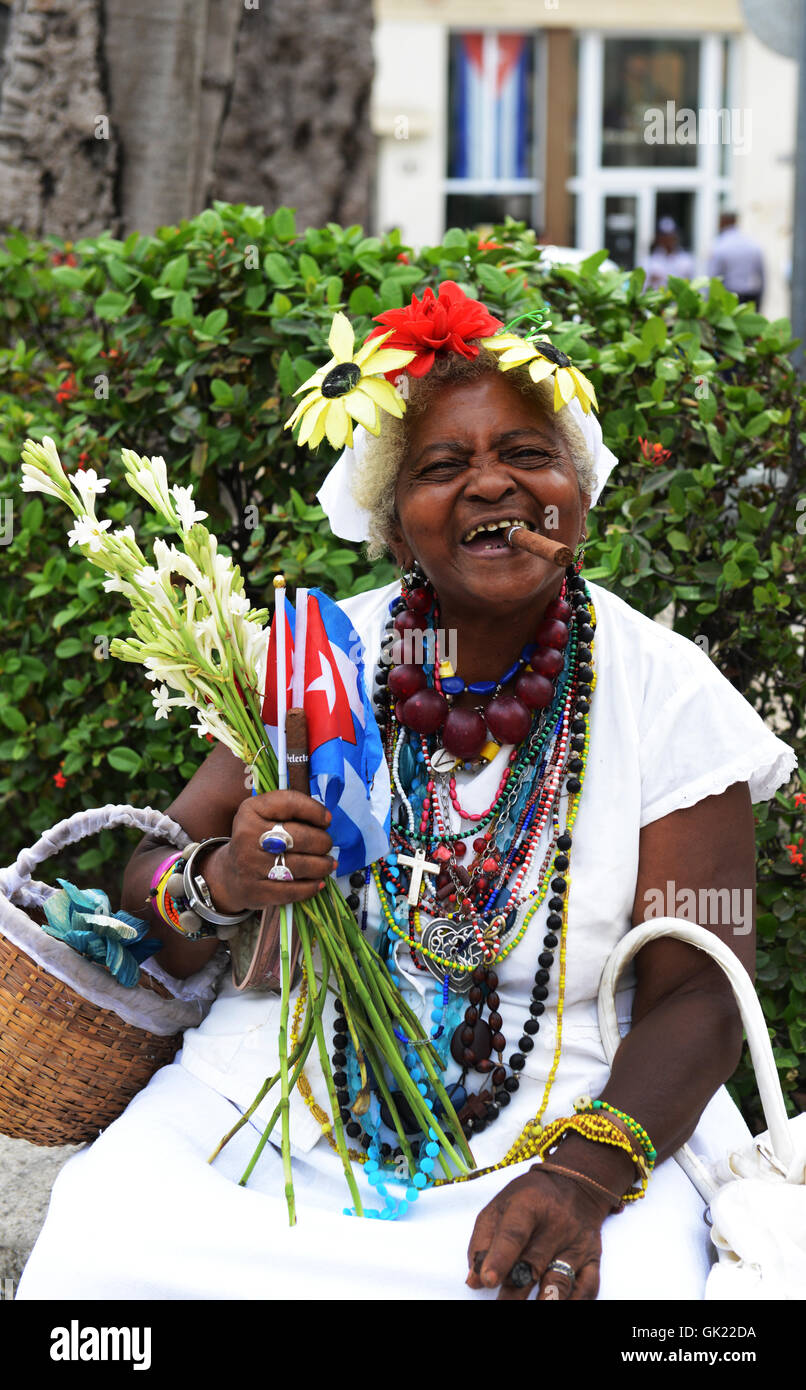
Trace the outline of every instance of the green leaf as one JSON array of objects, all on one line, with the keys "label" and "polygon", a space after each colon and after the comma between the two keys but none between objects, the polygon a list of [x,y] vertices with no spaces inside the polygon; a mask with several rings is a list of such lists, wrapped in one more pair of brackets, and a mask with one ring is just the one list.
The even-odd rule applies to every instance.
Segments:
[{"label": "green leaf", "polygon": [[663,319],[656,315],[652,315],[644,324],[641,333],[641,340],[645,347],[652,349],[658,348],[666,342],[668,335],[667,326]]},{"label": "green leaf", "polygon": [[232,405],[234,398],[232,387],[226,382],[216,377],[211,379],[211,392],[216,404],[227,407]]},{"label": "green leaf", "polygon": [[115,291],[105,291],[95,302],[94,308],[97,316],[103,319],[114,321],[126,314],[133,301],[133,296],[119,293]]},{"label": "green leaf", "polygon": [[293,284],[296,278],[294,270],[291,264],[284,256],[277,252],[270,252],[263,258],[263,271],[273,283],[284,287]]},{"label": "green leaf", "polygon": [[189,267],[189,258],[187,253],[183,253],[168,261],[161,273],[159,279],[161,284],[175,291],[182,289],[185,283]]},{"label": "green leaf", "polygon": [[66,638],[57,644],[54,650],[55,654],[58,659],[68,659],[81,654],[90,655],[87,643],[77,638]]},{"label": "green leaf", "polygon": [[201,332],[205,335],[212,337],[219,335],[226,326],[228,319],[228,314],[226,309],[222,308],[218,308],[207,314],[201,325]]},{"label": "green leaf", "polygon": [[351,315],[373,315],[380,311],[381,305],[378,297],[371,287],[364,285],[360,285],[351,292],[348,303],[348,308]]},{"label": "green leaf", "polygon": [[39,531],[42,525],[44,514],[44,510],[42,502],[39,497],[34,497],[23,509],[21,515],[21,528],[32,533]]},{"label": "green leaf", "polygon": [[769,428],[773,419],[771,412],[767,409],[753,416],[744,427],[744,435],[749,438],[756,437],[766,432]]},{"label": "green leaf", "polygon": [[193,317],[193,301],[191,295],[185,291],[180,291],[173,296],[171,307],[171,313],[173,318],[181,322],[189,322]]},{"label": "green leaf", "polygon": [[475,272],[480,283],[497,295],[505,295],[510,283],[509,278],[503,270],[480,261],[475,268]]},{"label": "green leaf", "polygon": [[131,748],[123,746],[114,748],[108,751],[107,760],[112,768],[118,771],[133,775],[139,772],[143,763],[142,757]]},{"label": "green leaf", "polygon": [[272,231],[279,241],[289,242],[293,240],[296,234],[295,217],[294,211],[290,208],[284,206],[277,209],[270,220]]},{"label": "green leaf", "polygon": [[0,707],[0,721],[12,732],[17,734],[24,733],[28,727],[27,721],[22,713],[18,710],[10,706]]}]

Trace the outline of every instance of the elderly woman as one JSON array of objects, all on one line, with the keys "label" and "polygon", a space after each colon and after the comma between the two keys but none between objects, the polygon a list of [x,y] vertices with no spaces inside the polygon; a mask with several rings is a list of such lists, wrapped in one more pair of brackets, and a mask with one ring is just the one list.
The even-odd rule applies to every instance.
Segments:
[{"label": "elderly woman", "polygon": [[[323,1136],[324,1077],[311,1056],[307,1096],[293,1095],[291,1124],[298,1225],[288,1230],[279,1152],[267,1145],[247,1187],[237,1185],[266,1113],[260,1110],[210,1167],[206,1158],[276,1065],[279,1000],[225,983],[203,1025],[185,1035],[183,1052],[57,1180],[49,1218],[21,1282],[20,1297],[291,1298],[699,1299],[710,1267],[702,1200],[670,1156],[687,1139],[707,1158],[747,1139],[747,1130],[723,1087],[740,1058],[741,1025],[720,971],[690,947],[668,939],[644,947],[618,999],[626,1034],[610,1070],[597,1028],[596,996],[605,960],[625,933],[687,890],[708,926],[753,969],[754,801],[769,798],[796,761],[699,649],[569,568],[508,543],[515,525],[578,549],[609,458],[590,410],[593,388],[549,342],[494,334],[499,323],[451,284],[382,319],[384,353],[408,352],[402,395],[345,351],[316,377],[296,416],[306,440],[349,438],[350,392],[361,390],[384,411],[377,437],[346,451],[322,496],[335,532],[393,552],[403,581],[343,602],[373,668],[392,791],[392,843],[383,863],[340,884],[433,1038],[443,1040],[446,1082],[479,1168],[472,1180],[429,1186],[402,1221],[358,1221],[344,1214],[341,1163]],[[218,746],[168,811],[197,840],[227,837],[207,851],[202,868],[215,907],[232,913],[311,898],[336,868],[324,807],[301,792],[249,795],[242,763]],[[397,1160],[391,1127],[368,1132],[349,1076],[348,1040],[331,999],[325,1021],[337,1033],[334,1063],[350,1137],[392,1171]],[[215,941],[188,942],[151,914],[165,945],[157,962],[189,987],[218,947]],[[126,870],[124,906],[140,914],[163,849],[146,838]],[[259,835],[280,822],[293,838],[288,881],[268,880]],[[406,661],[400,638],[411,630],[438,629],[444,650],[426,669]],[[486,950],[472,978],[458,969],[470,922]],[[702,906],[728,900],[733,911],[705,917]],[[424,868],[405,871],[422,850]]]}]

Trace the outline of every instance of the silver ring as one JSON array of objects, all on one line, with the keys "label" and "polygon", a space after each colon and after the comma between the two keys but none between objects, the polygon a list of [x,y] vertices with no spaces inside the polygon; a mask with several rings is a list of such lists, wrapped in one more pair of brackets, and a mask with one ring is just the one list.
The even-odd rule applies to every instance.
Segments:
[{"label": "silver ring", "polygon": [[569,1279],[572,1289],[576,1282],[576,1274],[572,1267],[566,1262],[562,1260],[556,1259],[549,1263],[545,1272],[553,1271],[563,1275]]},{"label": "silver ring", "polygon": [[284,856],[281,852],[277,857],[276,862],[269,871],[266,878],[270,880],[293,881],[294,876],[291,871],[286,865]]},{"label": "silver ring", "polygon": [[281,855],[294,848],[294,839],[282,824],[276,824],[259,837],[259,847],[267,852]]}]

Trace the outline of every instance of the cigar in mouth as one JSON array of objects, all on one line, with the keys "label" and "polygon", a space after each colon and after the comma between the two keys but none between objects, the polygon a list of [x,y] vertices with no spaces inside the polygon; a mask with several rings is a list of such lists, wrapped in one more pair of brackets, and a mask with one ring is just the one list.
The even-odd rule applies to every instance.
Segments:
[{"label": "cigar in mouth", "polygon": [[509,529],[506,538],[507,544],[511,547],[525,550],[564,568],[573,563],[573,551],[565,544],[529,530],[523,526],[516,526]]}]

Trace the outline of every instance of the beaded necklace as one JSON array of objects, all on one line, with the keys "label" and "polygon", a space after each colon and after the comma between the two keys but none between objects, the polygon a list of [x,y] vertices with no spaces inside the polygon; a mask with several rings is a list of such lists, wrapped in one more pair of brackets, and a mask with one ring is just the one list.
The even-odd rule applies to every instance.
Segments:
[{"label": "beaded necklace", "polygon": [[[492,1070],[496,1097],[484,1092],[468,1101],[461,1082],[447,1089],[454,1092],[454,1103],[466,1133],[479,1132],[496,1118],[519,1085],[517,1074],[525,1065],[524,1054],[531,1050],[548,993],[547,984],[556,946],[561,948],[556,1042],[554,1058],[538,1114],[495,1168],[527,1158],[530,1144],[535,1144],[559,1062],[565,975],[565,943],[567,934],[568,868],[572,826],[575,819],[587,753],[589,701],[595,682],[590,644],[594,634],[584,582],[572,573],[566,582],[577,620],[562,680],[558,684],[564,712],[557,717],[557,699],[552,703],[552,718],[541,723],[522,750],[514,749],[491,808],[477,819],[477,829],[487,828],[497,819],[504,797],[510,796],[538,751],[544,754],[531,793],[527,795],[506,843],[506,854],[502,854],[497,882],[483,904],[488,910],[502,890],[507,893],[507,920],[516,918],[519,906],[532,899],[520,927],[511,931],[508,942],[495,941],[496,949],[484,953],[497,964],[519,944],[551,885],[553,892],[547,926],[523,1036],[509,1061],[512,1074],[507,1077],[499,1056],[499,1067],[481,1057],[475,1066],[478,1071]],[[394,853],[371,869],[379,897],[387,941],[395,938],[407,942],[415,959],[418,954],[443,973],[442,1003],[432,1009],[433,1038],[443,1035],[447,996],[446,982],[464,974],[473,976],[471,1008],[467,1012],[462,1037],[478,1022],[477,1005],[486,986],[492,1024],[500,1024],[495,990],[497,975],[487,966],[446,956],[424,944],[420,913],[441,906],[427,893],[424,900],[408,910],[405,930],[399,918],[405,915],[392,909],[393,896],[406,886]],[[407,792],[413,781],[411,764],[404,780],[401,776],[402,735],[390,718],[386,682],[380,678],[379,720],[385,740],[392,778],[406,812],[407,826],[397,826],[396,843],[407,848],[439,838],[439,848],[455,851],[465,849],[462,833],[447,834],[447,807],[440,808],[433,775],[424,783],[423,810],[419,832],[415,828],[416,817]],[[361,1143],[379,1161],[399,1158],[388,1145],[377,1143],[378,1125],[373,1136],[350,1114],[346,1072],[339,1070],[338,1100],[351,1138],[361,1136]],[[520,899],[519,891],[549,816],[553,819],[554,835],[542,863],[537,887]],[[557,810],[563,772],[569,797],[565,830],[560,834]],[[365,886],[364,925],[369,871],[352,877],[351,887]],[[421,760],[430,774],[428,740],[422,737]],[[540,781],[547,768],[554,769],[546,787]],[[510,889],[505,885],[515,869],[515,883]],[[339,1048],[333,1063],[347,1055]],[[360,901],[355,893],[350,906],[357,907]],[[563,769],[566,750],[573,754]],[[575,646],[579,660],[573,673]],[[473,905],[466,896],[459,906]],[[569,724],[570,703],[575,715]],[[499,1033],[494,1040],[504,1043]],[[478,837],[473,846],[480,849]],[[437,1179],[438,1185],[450,1179]]]}]

